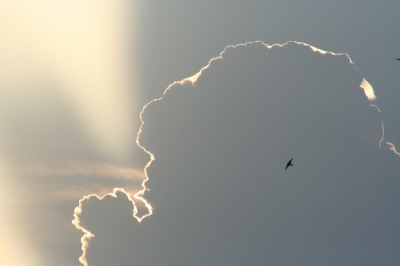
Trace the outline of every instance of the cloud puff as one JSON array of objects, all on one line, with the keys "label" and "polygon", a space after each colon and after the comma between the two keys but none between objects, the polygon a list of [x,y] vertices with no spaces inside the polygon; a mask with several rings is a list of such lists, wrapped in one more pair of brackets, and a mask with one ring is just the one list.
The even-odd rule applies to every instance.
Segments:
[{"label": "cloud puff", "polygon": [[[393,265],[399,263],[398,228],[399,181],[400,161],[393,145],[380,146],[383,139],[383,127],[378,108],[370,103],[367,96],[374,94],[371,86],[365,91],[365,81],[346,54],[336,54],[320,50],[303,43],[292,42],[282,45],[268,46],[260,42],[228,47],[196,75],[180,82],[173,83],[160,98],[147,105],[140,114],[143,122],[139,137],[140,146],[151,155],[152,160],[145,170],[149,178],[145,184],[150,190],[144,195],[154,208],[154,212],[139,223],[131,215],[136,206],[127,193],[118,189],[113,196],[107,196],[102,200],[95,196],[85,197],[76,210],[74,224],[86,233],[82,263],[92,265],[291,265]],[[293,157],[294,166],[285,171],[286,162]]]}]

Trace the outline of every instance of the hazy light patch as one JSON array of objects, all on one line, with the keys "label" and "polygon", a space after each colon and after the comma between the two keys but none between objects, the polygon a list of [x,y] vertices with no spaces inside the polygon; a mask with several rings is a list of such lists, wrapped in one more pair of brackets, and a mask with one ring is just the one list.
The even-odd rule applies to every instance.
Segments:
[{"label": "hazy light patch", "polygon": [[[79,199],[84,195],[105,195],[109,193],[111,187],[98,185],[91,183],[91,186],[70,187],[66,187],[62,189],[55,187],[51,185],[45,185],[34,187],[36,186],[22,187],[20,188],[19,192],[25,196],[30,197],[28,196],[35,197],[40,191],[41,195],[41,198],[36,198],[30,203],[48,203],[49,201],[54,202],[58,202],[74,200],[75,201]],[[137,191],[142,188],[140,185],[132,186],[134,185],[128,186],[127,185],[123,188],[128,191]],[[139,209],[143,209],[146,207],[138,201],[136,204]],[[33,191],[34,188],[37,191]]]},{"label": "hazy light patch", "polygon": [[367,98],[371,101],[375,100],[376,98],[372,85],[364,78],[363,79],[363,80],[360,85],[360,86],[364,91],[365,94]]},{"label": "hazy light patch", "polygon": [[[86,162],[76,162],[72,161],[59,165],[41,165],[36,164],[29,166],[15,167],[15,172],[20,176],[29,176],[32,182],[26,181],[23,184],[17,185],[16,190],[25,197],[32,197],[40,201],[55,201],[77,199],[83,197],[81,196],[95,193],[99,195],[104,195],[110,192],[110,187],[122,186],[127,190],[135,193],[143,188],[140,185],[145,178],[143,169],[119,166],[106,163]],[[39,193],[41,197],[35,197]]]},{"label": "hazy light patch", "polygon": [[12,179],[12,172],[2,158],[0,158],[0,205],[2,212],[2,217],[0,221],[0,227],[2,228],[0,236],[0,265],[33,266],[47,265],[39,254],[40,254],[33,244],[32,239],[28,239],[24,233],[24,229],[27,225],[19,220],[22,211],[16,206],[14,191],[9,188],[13,188]]},{"label": "hazy light patch", "polygon": [[[39,226],[23,219],[18,214],[31,205],[26,200],[30,193],[37,193],[33,200],[51,200],[58,196],[63,199],[74,197],[80,198],[83,193],[87,193],[87,187],[74,187],[75,175],[115,180],[133,184],[129,189],[138,190],[135,186],[144,178],[141,170],[109,164],[85,164],[73,162],[68,165],[54,166],[50,163],[59,162],[84,150],[95,147],[85,157],[100,153],[99,157],[123,164],[129,161],[134,140],[137,118],[134,114],[135,96],[132,92],[137,83],[133,63],[135,48],[130,38],[136,31],[135,27],[136,11],[135,6],[128,1],[88,0],[54,1],[50,0],[22,1],[0,0],[0,97],[3,101],[0,107],[0,127],[7,129],[0,132],[0,155],[12,161],[8,166],[16,175],[4,174],[1,160],[1,188],[0,205],[6,214],[1,221],[2,234],[0,238],[0,265],[47,265],[40,259],[39,244],[41,236],[27,235],[22,228]],[[68,137],[68,129],[75,126],[74,120],[80,121],[80,126],[87,134],[80,134],[81,130],[70,130],[78,134]],[[63,176],[64,183],[70,185],[67,189],[60,191],[59,181]],[[8,205],[9,201],[23,203],[21,210]],[[21,183],[13,182],[19,175],[21,180],[32,178],[27,182]],[[66,118],[66,109],[75,115],[74,119]],[[68,106],[61,112],[60,104],[64,99]],[[105,194],[104,186],[99,185],[95,190]],[[39,183],[46,178],[51,181],[47,184]],[[53,117],[60,118],[58,123],[54,123]],[[58,138],[57,129],[63,137]],[[93,144],[82,147],[87,142]],[[38,186],[37,190],[32,189],[34,185]]]},{"label": "hazy light patch", "polygon": [[126,36],[131,35],[134,29],[128,25],[133,25],[127,18],[135,17],[134,8],[124,1],[81,1],[73,0],[65,3],[46,0],[41,0],[33,2],[26,1],[22,3],[11,1],[6,1],[1,4],[0,32],[4,41],[0,45],[0,70],[4,71],[0,81],[3,91],[17,83],[22,84],[25,90],[31,90],[39,80],[52,80],[60,91],[70,100],[70,104],[81,124],[90,135],[92,140],[102,151],[105,155],[121,160],[126,160],[134,143],[131,137],[134,133],[133,117],[134,96],[131,92],[131,88],[137,81],[132,72],[129,60],[131,60],[133,47]]},{"label": "hazy light patch", "polygon": [[35,165],[28,167],[17,169],[21,174],[29,174],[33,176],[50,176],[48,175],[57,176],[80,176],[84,175],[89,176],[98,176],[110,178],[120,178],[130,180],[143,180],[145,176],[142,169],[139,169],[127,167],[123,167],[106,163],[102,163],[90,162],[92,163],[77,162],[71,161],[73,162],[68,162],[63,165],[53,167],[45,165],[41,167],[37,165]]}]

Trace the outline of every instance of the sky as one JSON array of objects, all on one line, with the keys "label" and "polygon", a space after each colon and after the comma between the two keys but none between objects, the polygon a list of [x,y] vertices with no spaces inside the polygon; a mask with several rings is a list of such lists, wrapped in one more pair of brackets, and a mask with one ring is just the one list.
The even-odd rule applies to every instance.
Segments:
[{"label": "sky", "polygon": [[[376,1],[320,3],[316,1],[201,1],[72,1],[61,3],[48,0],[28,1],[7,1],[0,2],[0,154],[1,190],[0,205],[3,211],[0,262],[4,265],[338,265],[398,265],[400,261],[400,216],[399,212],[400,158],[396,149],[400,144],[400,104],[398,32],[400,4],[392,0],[384,3]],[[294,166],[285,171],[286,162],[292,158]]]}]

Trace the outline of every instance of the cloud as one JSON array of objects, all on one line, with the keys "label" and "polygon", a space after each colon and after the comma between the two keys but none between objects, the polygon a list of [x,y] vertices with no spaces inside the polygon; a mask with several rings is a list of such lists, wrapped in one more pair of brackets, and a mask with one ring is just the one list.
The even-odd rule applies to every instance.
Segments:
[{"label": "cloud", "polygon": [[393,143],[387,142],[386,145],[386,149],[393,151],[394,153],[400,156],[400,155],[397,151]]},{"label": "cloud", "polygon": [[[141,195],[145,196],[149,212],[139,224],[135,206],[141,201],[120,189],[102,199],[95,195],[84,197],[75,211],[74,225],[84,232],[81,262],[86,265],[275,265],[394,265],[399,263],[398,228],[399,181],[400,161],[393,144],[381,145],[383,138],[383,126],[378,108],[371,104],[372,86],[366,87],[366,80],[355,67],[348,55],[326,52],[303,43],[291,42],[281,45],[268,46],[259,41],[235,46],[229,46],[197,74],[169,86],[162,97],[145,106],[141,114],[142,123],[137,142],[151,157],[145,169],[146,177]],[[294,166],[285,171],[286,162],[293,157]]]},{"label": "cloud", "polygon": [[[108,232],[110,237],[115,237],[115,234],[118,228],[110,228],[109,226],[108,219],[103,219],[104,217],[99,206],[100,202],[104,206],[105,203],[108,207],[113,209],[115,213],[111,214],[112,218],[118,218],[119,222],[122,218],[125,222],[132,223],[132,215],[136,215],[137,210],[130,198],[130,194],[121,189],[114,189],[113,193],[106,194],[101,199],[96,195],[92,195],[86,196],[79,201],[79,206],[75,209],[74,216],[75,218],[73,223],[77,228],[82,230],[85,234],[82,238],[82,248],[84,252],[80,260],[85,265],[87,265],[86,260],[86,249],[93,237],[99,232],[100,238],[104,235],[104,232]],[[108,259],[101,263],[107,263],[112,266],[113,262]],[[91,227],[91,232],[84,228],[87,227]],[[84,218],[88,215],[89,215],[89,219]],[[101,220],[104,223],[97,223]],[[85,219],[85,223],[80,222]],[[90,208],[86,208],[89,204]],[[84,214],[81,213],[85,210]],[[125,216],[125,218],[121,217]]]}]

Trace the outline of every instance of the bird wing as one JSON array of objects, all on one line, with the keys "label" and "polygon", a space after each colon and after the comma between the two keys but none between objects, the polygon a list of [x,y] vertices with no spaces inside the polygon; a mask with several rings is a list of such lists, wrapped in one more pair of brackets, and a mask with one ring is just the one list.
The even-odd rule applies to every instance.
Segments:
[{"label": "bird wing", "polygon": [[286,171],[289,166],[290,166],[293,159],[293,157],[287,164],[285,169]]}]

